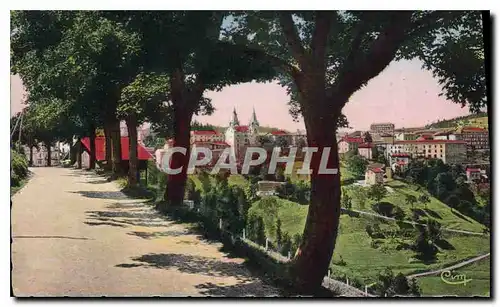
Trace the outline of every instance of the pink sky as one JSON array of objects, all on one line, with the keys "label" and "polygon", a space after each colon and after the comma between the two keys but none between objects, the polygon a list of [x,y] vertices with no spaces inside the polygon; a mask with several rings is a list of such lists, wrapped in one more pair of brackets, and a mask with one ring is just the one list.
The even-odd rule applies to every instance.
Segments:
[{"label": "pink sky", "polygon": [[[422,69],[419,61],[407,61],[393,62],[378,76],[373,79],[363,88],[354,94],[343,110],[346,115],[352,127],[358,130],[367,130],[372,122],[392,122],[398,127],[410,127],[421,126],[438,119],[450,118],[468,114],[468,108],[463,108],[439,96],[441,89],[431,72]],[[262,126],[273,126],[293,131],[304,128],[302,120],[298,123],[294,123],[288,112],[288,97],[284,88],[275,83],[248,83],[226,87],[221,92],[209,92],[205,95],[211,98],[213,104],[216,109],[212,116],[200,116],[196,118],[199,122],[223,126],[228,124],[235,106],[241,124],[247,124],[254,106],[259,121]],[[21,110],[21,103],[23,95],[22,83],[18,77],[11,77],[11,115]]]}]

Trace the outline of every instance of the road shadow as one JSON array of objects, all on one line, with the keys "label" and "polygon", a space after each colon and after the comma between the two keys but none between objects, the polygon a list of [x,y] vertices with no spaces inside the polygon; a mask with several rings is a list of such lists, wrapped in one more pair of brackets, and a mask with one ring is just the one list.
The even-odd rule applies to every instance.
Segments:
[{"label": "road shadow", "polygon": [[126,234],[131,235],[139,237],[143,239],[153,239],[157,238],[170,236],[171,237],[176,237],[190,234],[192,233],[187,230],[182,231],[180,230],[171,230],[173,231],[153,232],[133,231]]},{"label": "road shadow", "polygon": [[82,196],[89,198],[105,199],[124,200],[129,198],[121,192],[117,191],[69,191],[72,193],[79,194]]},{"label": "road shadow", "polygon": [[87,211],[87,221],[84,222],[88,225],[95,226],[104,225],[122,227],[134,226],[153,227],[168,227],[172,225],[172,222],[151,210],[146,210],[149,208],[143,206],[145,210],[140,210],[139,206],[137,210],[128,210],[124,211],[120,210],[110,211]]},{"label": "road shadow", "polygon": [[201,290],[200,294],[207,296],[226,297],[243,297],[247,296],[254,297],[276,297],[281,295],[277,290],[265,285],[260,282],[252,282],[244,283],[233,285],[218,285],[211,282],[200,284],[195,286],[196,288]]},{"label": "road shadow", "polygon": [[243,264],[241,264],[229,261],[226,262],[210,258],[192,255],[176,254],[168,254],[163,253],[159,254],[147,254],[131,259],[136,263],[125,263],[116,265],[116,267],[126,268],[135,267],[145,267],[161,269],[176,269],[182,272],[192,274],[199,274],[216,277],[231,276],[241,281],[251,281],[251,277]]},{"label": "road shadow", "polygon": [[79,182],[82,183],[87,184],[85,183],[92,184],[103,184],[108,183],[111,181],[104,179],[101,179],[97,180],[92,180]]}]

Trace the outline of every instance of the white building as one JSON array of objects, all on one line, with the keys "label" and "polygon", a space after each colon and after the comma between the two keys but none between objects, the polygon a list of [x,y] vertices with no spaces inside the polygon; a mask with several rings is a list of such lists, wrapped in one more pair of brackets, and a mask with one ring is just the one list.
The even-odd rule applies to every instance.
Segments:
[{"label": "white building", "polygon": [[[46,146],[42,143],[38,143],[38,149],[35,147],[32,148],[32,153],[33,165],[31,166],[39,167],[48,166],[48,152]],[[56,166],[60,164],[60,147],[58,142],[55,146],[51,146],[51,166]],[[30,162],[30,148],[27,146],[23,146],[23,148],[27,161]]]},{"label": "white building", "polygon": [[232,118],[228,127],[225,132],[225,142],[229,145],[231,149],[231,153],[235,156],[237,160],[242,160],[247,147],[258,144],[257,139],[259,135],[259,123],[256,117],[255,110],[254,110],[248,126],[239,125],[240,123],[235,109],[234,108]]}]

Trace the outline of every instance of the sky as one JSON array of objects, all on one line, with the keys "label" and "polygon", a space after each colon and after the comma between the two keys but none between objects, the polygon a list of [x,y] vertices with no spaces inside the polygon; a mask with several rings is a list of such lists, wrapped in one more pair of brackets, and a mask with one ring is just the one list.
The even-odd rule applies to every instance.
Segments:
[{"label": "sky", "polygon": [[[468,114],[468,107],[464,108],[439,96],[441,88],[437,81],[430,72],[421,68],[421,64],[418,60],[392,62],[387,68],[351,97],[343,111],[352,127],[357,130],[368,130],[371,123],[382,122],[391,122],[395,124],[396,128],[421,126],[439,119],[446,119]],[[270,126],[293,131],[305,129],[302,119],[297,123],[293,121],[287,104],[289,100],[286,90],[276,83],[246,83],[225,87],[221,92],[206,92],[206,96],[211,98],[216,111],[210,116],[198,116],[194,118],[201,122],[221,126],[227,126],[231,118],[233,109],[235,107],[241,124],[247,124],[254,108],[261,126]],[[11,116],[21,110],[24,92],[21,80],[16,76],[11,76]]]}]

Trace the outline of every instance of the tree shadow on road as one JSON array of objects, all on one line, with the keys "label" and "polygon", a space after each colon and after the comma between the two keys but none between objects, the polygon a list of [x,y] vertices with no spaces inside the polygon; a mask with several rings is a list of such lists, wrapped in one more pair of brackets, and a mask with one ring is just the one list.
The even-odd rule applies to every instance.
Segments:
[{"label": "tree shadow on road", "polygon": [[191,234],[188,230],[183,230],[185,231],[179,230],[174,230],[170,231],[166,231],[160,232],[161,231],[156,232],[152,232],[134,231],[126,234],[131,235],[139,237],[143,239],[153,239],[161,237],[168,237],[168,236],[172,237],[176,237]]},{"label": "tree shadow on road", "polygon": [[192,255],[176,254],[163,254],[147,254],[132,259],[136,263],[127,263],[115,265],[117,267],[125,268],[134,267],[149,267],[161,269],[170,269],[174,268],[182,272],[192,274],[201,274],[216,277],[231,276],[241,281],[251,281],[251,277],[243,264],[236,263],[229,260],[225,262],[211,258]]},{"label": "tree shadow on road", "polygon": [[147,210],[139,210],[109,211],[87,211],[87,220],[85,223],[92,226],[103,225],[123,227],[132,226],[155,227],[169,227],[173,223],[157,214],[156,212]]},{"label": "tree shadow on road", "polygon": [[121,192],[117,191],[69,191],[72,193],[79,194],[85,197],[90,198],[107,199],[124,200],[129,199],[128,197]]},{"label": "tree shadow on road", "polygon": [[80,183],[87,184],[102,184],[109,183],[110,181],[106,179],[98,179],[100,180],[95,180],[83,181]]},{"label": "tree shadow on road", "polygon": [[275,297],[281,295],[277,290],[267,286],[260,282],[251,282],[233,285],[218,285],[211,282],[201,284],[197,285],[196,288],[203,290],[199,293],[206,296],[239,297],[245,296],[260,297]]}]

